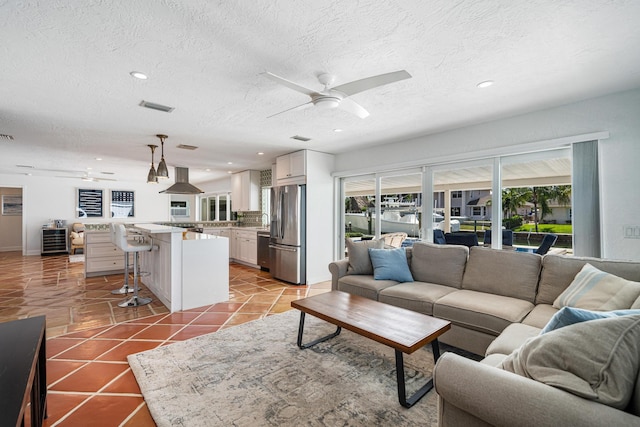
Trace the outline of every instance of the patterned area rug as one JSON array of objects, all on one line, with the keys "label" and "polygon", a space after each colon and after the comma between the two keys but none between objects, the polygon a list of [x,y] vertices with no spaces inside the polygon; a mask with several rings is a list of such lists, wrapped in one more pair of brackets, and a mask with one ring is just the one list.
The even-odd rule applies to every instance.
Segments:
[{"label": "patterned area rug", "polygon": [[[390,348],[345,330],[337,337],[306,350],[300,350],[296,345],[299,311],[294,310],[185,341],[129,356],[128,360],[157,426],[333,426],[393,425],[412,426],[433,426],[437,425],[436,394],[433,390],[409,410],[398,403],[394,351]],[[405,355],[405,367],[408,395],[422,386],[431,373],[433,362],[430,345],[410,355]],[[307,314],[305,329],[305,342],[335,331],[335,327]]]}]

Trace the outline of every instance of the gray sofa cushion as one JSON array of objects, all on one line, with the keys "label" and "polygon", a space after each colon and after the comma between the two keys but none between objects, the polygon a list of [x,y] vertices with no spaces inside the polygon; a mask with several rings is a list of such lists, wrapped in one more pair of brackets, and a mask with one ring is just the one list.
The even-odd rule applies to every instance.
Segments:
[{"label": "gray sofa cushion", "polygon": [[510,323],[519,322],[534,308],[532,303],[519,299],[469,290],[459,290],[448,294],[437,300],[434,306],[433,315],[469,329],[476,330],[496,336],[500,334]]},{"label": "gray sofa cushion", "polygon": [[[540,281],[536,298],[536,304],[553,304],[554,300],[571,284],[575,277],[585,264],[589,263],[600,270],[623,278],[631,281],[640,282],[640,269],[637,262],[627,261],[608,260],[586,257],[570,257],[550,254],[545,256],[542,263],[542,269],[540,277]],[[632,304],[632,308],[636,308]]]},{"label": "gray sofa cushion", "polygon": [[391,280],[375,280],[372,275],[348,275],[341,278],[338,282],[338,290],[365,297],[370,299],[377,300],[379,291],[388,287],[399,284],[398,282]]},{"label": "gray sofa cushion", "polygon": [[572,393],[581,397],[620,409],[627,408],[636,387],[640,362],[640,315],[631,315],[583,322],[564,327],[534,338],[512,353],[503,362],[501,368]]},{"label": "gray sofa cushion", "polygon": [[535,299],[542,257],[536,254],[486,248],[482,247],[471,247],[461,287],[465,289],[516,298],[533,303]]},{"label": "gray sofa cushion", "polygon": [[434,283],[457,288],[461,288],[463,275],[469,252],[468,247],[456,245],[438,245],[422,242],[418,242],[413,245],[412,250],[411,272],[415,281],[430,283]]},{"label": "gray sofa cushion", "polygon": [[384,249],[384,240],[375,240],[359,241],[355,242],[350,239],[346,239],[346,245],[349,258],[349,265],[347,270],[347,274],[352,275],[373,275],[373,266],[371,262],[368,250],[369,248]]},{"label": "gray sofa cushion", "polygon": [[444,286],[436,284],[420,282],[414,282],[410,283],[403,283],[393,286],[381,290],[378,296],[378,301],[429,315],[433,315],[433,306],[434,302],[443,296],[455,291],[456,289],[448,286]]},{"label": "gray sofa cushion", "polygon": [[548,304],[540,304],[535,306],[533,310],[528,314],[522,322],[524,324],[542,329],[548,322],[558,310],[558,309]]},{"label": "gray sofa cushion", "polygon": [[508,355],[523,345],[528,339],[536,337],[540,334],[541,329],[536,327],[531,326],[520,323],[513,323],[505,328],[501,334],[490,344],[486,351],[485,355],[499,354]]}]

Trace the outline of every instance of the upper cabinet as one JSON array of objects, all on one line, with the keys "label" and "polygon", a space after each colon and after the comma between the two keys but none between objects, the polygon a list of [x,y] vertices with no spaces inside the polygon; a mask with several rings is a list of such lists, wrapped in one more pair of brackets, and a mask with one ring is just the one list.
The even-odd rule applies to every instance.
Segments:
[{"label": "upper cabinet", "polygon": [[281,156],[276,158],[276,180],[278,185],[291,184],[306,184],[306,174],[307,170],[305,150],[295,152]]},{"label": "upper cabinet", "polygon": [[259,198],[260,192],[260,171],[250,170],[237,173],[231,175],[232,187],[232,211],[240,212],[251,211],[256,211],[260,210]]}]

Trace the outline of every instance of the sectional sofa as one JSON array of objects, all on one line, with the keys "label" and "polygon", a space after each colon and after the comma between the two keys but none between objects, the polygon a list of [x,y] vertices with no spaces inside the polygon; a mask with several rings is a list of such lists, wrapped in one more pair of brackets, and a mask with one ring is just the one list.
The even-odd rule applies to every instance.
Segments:
[{"label": "sectional sofa", "polygon": [[[553,346],[559,347],[555,362],[563,366],[555,374],[570,376],[569,382],[576,380],[573,366],[570,342],[575,346],[576,354],[586,354],[587,363],[598,358],[588,353],[611,351],[611,346],[618,342],[608,331],[616,329],[606,324],[596,332],[580,332],[578,323],[541,336],[542,329],[556,317],[561,306],[592,308],[599,310],[640,309],[640,262],[526,253],[480,247],[418,243],[406,250],[406,265],[414,281],[397,281],[387,275],[378,275],[368,256],[369,249],[380,250],[382,242],[371,241],[359,243],[347,242],[349,258],[331,263],[332,289],[348,292],[451,321],[452,329],[440,337],[440,341],[485,357],[481,362],[475,362],[452,353],[444,353],[434,370],[434,383],[439,396],[440,425],[484,426],[489,425],[640,425],[640,381],[638,377],[639,352],[632,356],[625,377],[631,377],[631,396],[622,408],[614,408],[598,396],[586,396],[538,375],[527,370],[526,360],[533,345],[546,346],[537,354],[554,355]],[[597,286],[586,282],[576,289],[577,277],[583,277],[592,269],[615,281],[616,292],[606,281]],[[605,321],[621,323],[614,318],[582,323],[596,326]],[[622,328],[626,334],[640,329],[640,316],[637,328]],[[588,343],[576,342],[578,336],[590,337]],[[640,343],[639,336],[629,338],[632,346]],[[623,321],[632,322],[635,316],[625,316]],[[550,345],[550,337],[560,341]]]}]

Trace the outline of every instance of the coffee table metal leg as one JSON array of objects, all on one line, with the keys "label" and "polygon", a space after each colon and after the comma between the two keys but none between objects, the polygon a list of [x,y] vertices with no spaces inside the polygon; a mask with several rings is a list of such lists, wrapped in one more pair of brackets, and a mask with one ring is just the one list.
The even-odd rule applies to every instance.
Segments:
[{"label": "coffee table metal leg", "polygon": [[[405,378],[403,357],[403,353],[399,350],[395,350],[396,360],[396,366],[399,401],[401,405],[407,408],[411,407],[429,392],[433,387],[433,379],[431,378],[418,390],[414,394],[408,398],[406,397]],[[434,358],[434,366],[440,355],[438,340],[436,339],[431,342]]]},{"label": "coffee table metal leg", "polygon": [[313,346],[321,342],[323,342],[336,336],[340,334],[342,328],[338,326],[335,332],[324,337],[322,337],[306,344],[302,344],[303,331],[304,329],[305,312],[301,311],[299,327],[298,333],[297,344],[300,349],[305,349]]}]

